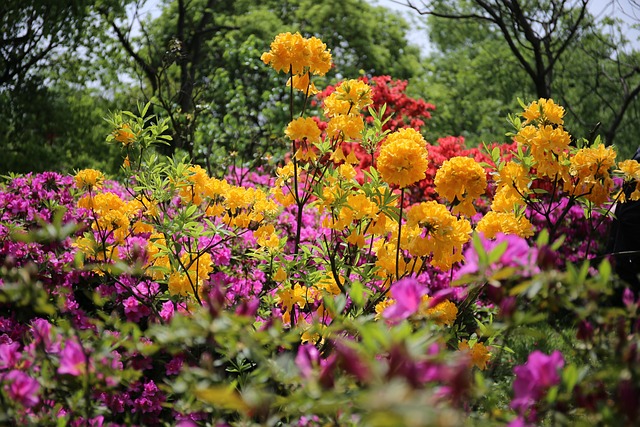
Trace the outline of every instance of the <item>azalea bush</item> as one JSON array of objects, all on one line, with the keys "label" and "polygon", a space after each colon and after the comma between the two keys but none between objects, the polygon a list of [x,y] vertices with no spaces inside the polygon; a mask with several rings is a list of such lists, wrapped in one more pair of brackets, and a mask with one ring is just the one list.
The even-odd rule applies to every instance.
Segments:
[{"label": "azalea bush", "polygon": [[[636,161],[616,162],[615,149],[596,142],[575,141],[563,127],[564,108],[547,99],[532,101],[511,117],[512,142],[469,150],[458,137],[445,137],[430,145],[420,131],[423,123],[405,118],[421,115],[428,120],[432,105],[399,103],[404,87],[388,79],[347,79],[320,94],[313,81],[331,68],[331,52],[320,39],[284,32],[276,37],[261,61],[281,73],[291,96],[290,122],[283,132],[290,144],[289,156],[270,173],[268,167],[251,171],[235,166],[222,178],[213,178],[187,158],[162,156],[153,148],[166,142],[167,123],[141,106],[138,112],[117,112],[108,119],[113,130],[106,140],[122,148],[124,181],[111,181],[98,170],[79,170],[73,177],[50,173],[10,177],[0,192],[0,422],[9,424],[60,425],[506,425],[636,424],[640,392],[638,344],[638,295],[615,275],[602,250],[614,203],[626,203],[620,185],[639,179]],[[376,99],[371,82],[387,95]]]}]

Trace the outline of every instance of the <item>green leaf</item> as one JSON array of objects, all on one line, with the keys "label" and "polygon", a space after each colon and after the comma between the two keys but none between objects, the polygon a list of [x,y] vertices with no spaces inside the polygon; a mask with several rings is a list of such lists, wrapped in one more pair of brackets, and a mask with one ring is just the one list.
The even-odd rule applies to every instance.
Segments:
[{"label": "green leaf", "polygon": [[235,386],[232,385],[228,386],[212,386],[205,388],[196,389],[194,393],[196,397],[200,400],[210,404],[215,407],[231,410],[238,412],[245,413],[249,411],[249,406],[236,391]]}]

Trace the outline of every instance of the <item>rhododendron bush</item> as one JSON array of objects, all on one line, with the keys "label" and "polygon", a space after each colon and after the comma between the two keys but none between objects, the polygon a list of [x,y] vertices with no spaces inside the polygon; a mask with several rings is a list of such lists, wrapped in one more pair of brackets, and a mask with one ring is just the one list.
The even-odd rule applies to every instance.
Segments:
[{"label": "rhododendron bush", "polygon": [[404,85],[387,78],[347,79],[320,93],[313,80],[331,68],[331,52],[320,39],[285,32],[277,36],[261,60],[283,74],[292,98],[318,107],[318,116],[291,108],[289,125],[282,131],[291,143],[289,156],[274,171],[230,169],[225,179],[214,178],[184,157],[161,157],[153,147],[166,142],[167,121],[149,116],[146,105],[137,112],[117,112],[108,119],[114,131],[106,139],[122,147],[125,180],[115,182],[96,170],[79,170],[73,177],[50,173],[9,177],[0,191],[0,423],[35,425],[301,425],[515,425],[635,424],[639,417],[638,295],[617,278],[602,251],[614,203],[625,203],[619,185],[636,180],[637,162],[617,162],[613,147],[573,140],[563,126],[564,108],[547,99],[533,101],[512,117],[512,142],[468,150],[459,137],[444,137],[430,144],[420,131],[434,106],[403,101]]}]

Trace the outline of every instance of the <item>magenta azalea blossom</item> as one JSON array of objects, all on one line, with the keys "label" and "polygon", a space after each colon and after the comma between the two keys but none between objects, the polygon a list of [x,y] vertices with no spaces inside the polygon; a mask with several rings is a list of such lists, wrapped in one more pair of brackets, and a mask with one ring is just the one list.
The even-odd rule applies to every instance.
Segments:
[{"label": "magenta azalea blossom", "polygon": [[5,389],[9,397],[26,407],[31,407],[35,405],[39,402],[39,398],[38,393],[40,389],[40,385],[38,381],[20,370],[12,370],[2,377],[2,382],[5,383]]},{"label": "magenta azalea blossom", "polygon": [[[540,271],[537,265],[538,252],[537,248],[531,247],[525,239],[515,235],[506,235],[499,232],[494,239],[487,239],[482,234],[478,235],[485,251],[489,253],[501,244],[506,243],[507,246],[505,251],[495,263],[491,264],[485,274],[489,275],[501,268],[508,267],[512,267],[517,268],[518,274],[524,277],[528,277]],[[456,273],[456,277],[459,278],[466,274],[471,274],[478,273],[480,268],[478,255],[474,246],[470,246],[464,253],[465,263]]]},{"label": "magenta azalea blossom", "polygon": [[551,355],[547,355],[537,350],[530,354],[527,361],[524,365],[517,366],[513,369],[516,376],[513,386],[514,390],[514,398],[511,403],[511,408],[518,410],[521,414],[525,412],[539,400],[550,387],[557,385],[560,381],[560,376],[558,371],[564,366],[564,360],[562,354],[556,350]]},{"label": "magenta azalea blossom", "polygon": [[305,378],[309,378],[315,366],[319,366],[320,356],[318,349],[312,344],[307,343],[300,346],[296,357],[295,362],[301,374]]},{"label": "magenta azalea blossom", "polygon": [[79,376],[85,373],[87,362],[87,358],[81,345],[74,340],[67,341],[64,349],[60,353],[60,365],[58,369],[58,374],[67,374],[75,376]]},{"label": "magenta azalea blossom", "polygon": [[19,343],[16,342],[0,344],[0,370],[9,369],[13,368],[17,363],[19,359],[20,361],[21,354],[18,350],[20,347]]},{"label": "magenta azalea blossom", "polygon": [[389,321],[396,322],[403,320],[407,318],[418,311],[422,300],[422,296],[426,294],[426,290],[414,277],[409,277],[400,280],[391,286],[391,296],[394,300],[394,304],[386,308],[382,316]]}]

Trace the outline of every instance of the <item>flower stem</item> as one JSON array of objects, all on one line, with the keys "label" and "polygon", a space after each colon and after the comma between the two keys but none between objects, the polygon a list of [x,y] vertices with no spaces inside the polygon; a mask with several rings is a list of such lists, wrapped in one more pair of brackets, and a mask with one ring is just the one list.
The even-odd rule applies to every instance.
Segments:
[{"label": "flower stem", "polygon": [[405,189],[403,188],[401,189],[400,204],[398,222],[398,234],[397,238],[396,259],[396,281],[400,279],[399,272],[400,247],[401,243],[401,237],[402,221],[403,211],[404,197]]}]

